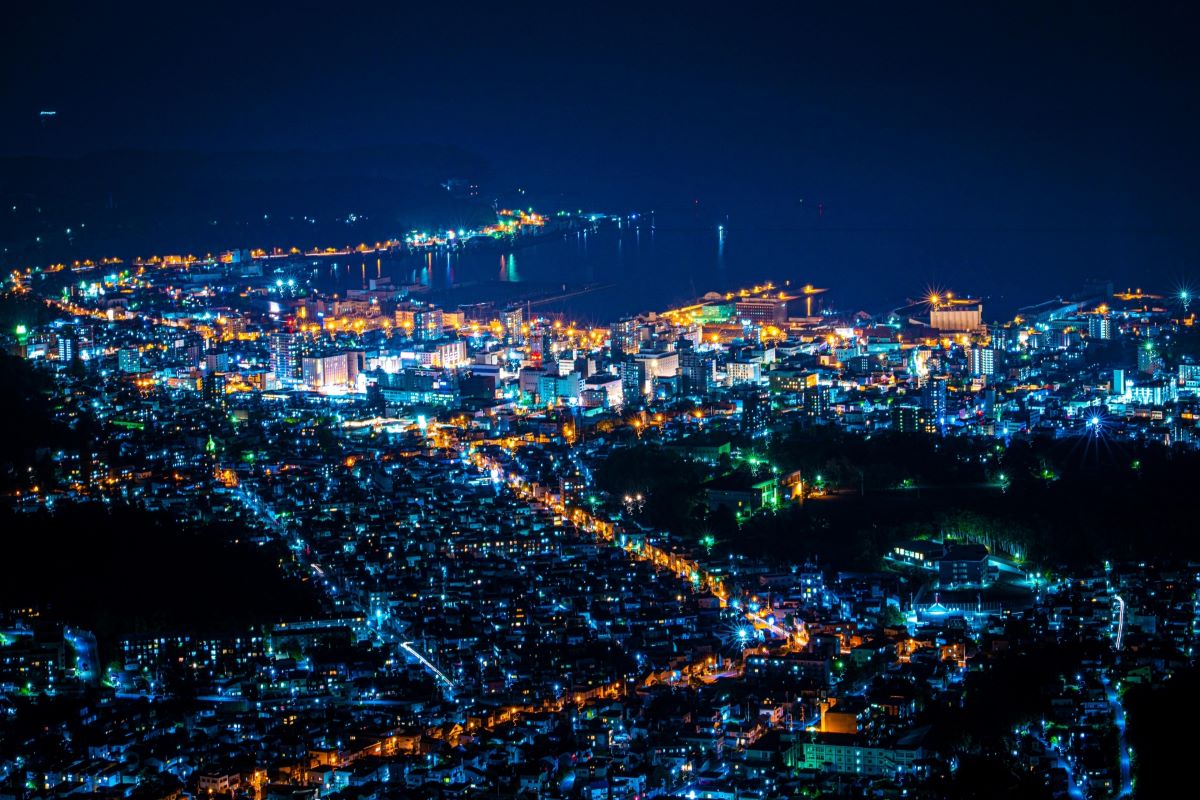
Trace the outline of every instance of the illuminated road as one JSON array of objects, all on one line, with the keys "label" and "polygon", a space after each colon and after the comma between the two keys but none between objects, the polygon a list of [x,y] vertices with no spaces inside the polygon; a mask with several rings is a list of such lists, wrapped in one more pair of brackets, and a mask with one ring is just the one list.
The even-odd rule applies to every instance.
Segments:
[{"label": "illuminated road", "polygon": [[77,676],[85,683],[94,684],[98,678],[99,661],[95,637],[87,631],[79,631],[68,626],[64,630],[64,638],[69,642],[75,657],[75,667]]},{"label": "illuminated road", "polygon": [[[1120,767],[1120,782],[1117,797],[1132,796],[1131,753],[1126,737],[1126,720],[1123,705],[1107,674],[1102,674],[1101,678],[1109,705],[1112,711],[1114,723],[1118,732],[1118,743]],[[1114,637],[1114,649],[1118,652],[1122,651],[1126,620],[1127,604],[1120,595],[1114,595],[1113,599],[1117,605],[1117,625]]]},{"label": "illuminated road", "polygon": [[1115,650],[1120,651],[1123,645],[1123,638],[1125,625],[1126,609],[1126,604],[1122,597],[1118,595],[1114,595],[1114,599],[1118,606],[1118,618],[1114,646]]},{"label": "illuminated road", "polygon": [[[548,510],[584,531],[593,533],[605,541],[617,544],[618,526],[614,520],[599,517],[582,508],[534,497],[524,477],[507,471],[498,461],[471,450],[470,443],[458,436],[462,430],[449,424],[430,427],[428,442],[436,448],[453,453],[465,463],[469,463],[499,486],[504,486],[518,499],[532,506]],[[308,550],[297,529],[278,516],[268,503],[244,485],[239,485],[228,494],[238,500],[248,512],[288,545],[298,568],[323,590],[332,605],[344,607],[356,594],[332,568],[300,558]],[[708,571],[702,564],[648,544],[619,547],[628,558],[649,562],[670,572],[695,593],[711,592],[725,606],[729,599],[721,577]],[[449,699],[453,699],[454,681],[414,647],[403,622],[393,618],[372,618],[368,610],[354,609],[367,618],[373,636],[386,648],[394,648],[398,657],[418,663],[434,677]],[[804,630],[789,630],[756,610],[742,609],[741,617],[756,630],[768,632],[785,647],[805,645]],[[678,671],[706,683],[741,674],[741,663],[713,665],[705,661],[687,665]],[[562,702],[554,698],[528,707],[535,709]]]},{"label": "illuminated road", "polygon": [[447,688],[453,688],[454,683],[423,655],[413,647],[411,642],[405,642],[400,642],[398,646],[405,652],[416,660],[445,684]]},{"label": "illuminated road", "polygon": [[1118,732],[1118,743],[1120,767],[1120,782],[1117,797],[1124,797],[1133,795],[1131,769],[1131,753],[1126,736],[1126,720],[1124,708],[1116,691],[1111,685],[1110,680],[1107,675],[1101,675],[1101,680],[1104,686],[1106,696],[1113,714],[1113,720]]},{"label": "illuminated road", "polygon": [[[516,496],[532,506],[548,509],[573,523],[582,530],[595,533],[606,541],[614,543],[619,533],[618,522],[600,518],[583,508],[567,506],[564,502],[554,504],[532,497],[524,477],[508,473],[502,464],[477,452],[469,460],[481,473],[490,477],[493,482],[507,487]],[[669,570],[686,585],[690,592],[711,591],[725,608],[729,600],[721,578],[707,571],[702,565],[682,559],[644,543],[639,550],[628,546],[619,548],[628,558],[646,561]],[[754,629],[768,631],[780,640],[784,647],[795,646],[802,649],[807,642],[807,634],[803,629],[790,631],[756,612],[746,609],[742,616]],[[733,677],[741,674],[741,665],[715,675],[709,673],[707,662],[697,662],[680,667],[679,672],[683,675],[690,675],[708,683],[722,677]],[[460,459],[467,451],[467,444],[456,438],[451,438],[451,449]]]},{"label": "illuminated road", "polygon": [[781,626],[756,613],[748,610],[745,615],[748,620],[757,627],[768,630],[782,640],[789,641],[795,632],[790,632]]}]

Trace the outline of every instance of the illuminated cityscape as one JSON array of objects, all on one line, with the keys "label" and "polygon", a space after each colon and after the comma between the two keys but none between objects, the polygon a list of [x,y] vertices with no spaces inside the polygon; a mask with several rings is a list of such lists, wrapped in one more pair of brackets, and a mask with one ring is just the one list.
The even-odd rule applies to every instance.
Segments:
[{"label": "illuminated cityscape", "polygon": [[[868,226],[827,229],[836,204],[781,200],[797,226],[780,235],[760,216],[726,212],[708,188],[650,203],[587,199],[588,186],[537,190],[441,150],[356,176],[346,202],[325,184],[330,156],[276,150],[270,165],[159,154],[142,164],[184,190],[233,164],[228,196],[158,208],[151,187],[74,204],[32,182],[1,192],[13,215],[1,228],[0,361],[4,377],[0,472],[0,800],[369,800],[509,797],[572,800],[979,797],[1149,798],[1194,779],[1182,757],[1199,697],[1200,558],[1194,491],[1200,475],[1200,331],[1187,278],[1104,261],[1067,269],[844,269],[807,242],[896,235]],[[0,158],[14,186],[73,157],[14,154]],[[75,113],[69,95],[30,113],[45,141]],[[1178,236],[1183,275],[1194,269],[1193,233],[1166,228],[1153,236]],[[246,211],[232,196],[270,186],[271,211]],[[587,57],[557,54],[554,63],[587,67]],[[903,233],[934,251],[921,226]],[[199,93],[212,76],[184,72]],[[81,186],[95,166],[75,160]]]}]

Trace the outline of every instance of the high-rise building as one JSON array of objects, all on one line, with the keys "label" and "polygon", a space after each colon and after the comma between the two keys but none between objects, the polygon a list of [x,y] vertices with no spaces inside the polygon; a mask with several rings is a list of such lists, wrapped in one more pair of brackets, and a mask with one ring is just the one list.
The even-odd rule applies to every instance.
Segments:
[{"label": "high-rise building", "polygon": [[346,351],[323,356],[302,358],[302,378],[304,385],[312,389],[331,388],[354,388],[359,374],[363,370],[364,355],[363,351]]},{"label": "high-rise building", "polygon": [[830,390],[828,386],[814,385],[803,390],[804,415],[811,420],[824,418],[828,415],[830,408]]},{"label": "high-rise building", "polygon": [[202,337],[195,333],[189,332],[176,339],[172,344],[172,353],[173,359],[191,369],[198,368],[204,349],[204,343]]},{"label": "high-rise building", "polygon": [[529,352],[532,359],[537,363],[542,363],[552,361],[554,353],[553,340],[549,332],[543,331],[537,331],[529,337]]},{"label": "high-rise building", "polygon": [[500,319],[503,328],[506,343],[511,345],[520,344],[523,338],[522,327],[524,320],[523,307],[518,307],[507,309],[501,312]]},{"label": "high-rise building", "polygon": [[1021,338],[1023,331],[1021,327],[1012,324],[1008,324],[992,331],[991,340],[993,347],[1006,351],[1012,351],[1018,349],[1021,345]]},{"label": "high-rise building", "polygon": [[1113,369],[1111,388],[1111,394],[1118,396],[1123,396],[1126,392],[1126,379],[1125,370],[1121,368]]},{"label": "high-rise building", "polygon": [[565,376],[560,376],[556,374],[542,374],[538,380],[538,394],[539,402],[544,405],[562,402],[567,404],[574,405],[579,403],[582,387],[582,381],[579,373],[571,373]]},{"label": "high-rise building", "polygon": [[205,354],[205,367],[208,372],[228,372],[230,368],[230,362],[228,353],[221,351],[211,351]]},{"label": "high-rise building", "polygon": [[922,392],[922,406],[928,413],[934,424],[940,427],[943,423],[947,413],[947,378],[943,376],[931,376],[926,379]]},{"label": "high-rise building", "polygon": [[755,361],[734,359],[726,362],[726,373],[730,383],[734,385],[759,382],[761,378],[761,364]]},{"label": "high-rise building", "polygon": [[202,393],[205,404],[211,407],[223,407],[226,402],[226,391],[227,383],[225,374],[211,373],[204,376],[202,383]]},{"label": "high-rise building", "polygon": [[118,367],[121,372],[128,373],[135,373],[141,371],[141,363],[139,349],[130,347],[128,348],[121,348],[118,352]]},{"label": "high-rise building", "polygon": [[680,350],[678,357],[678,366],[681,392],[685,394],[706,394],[713,385],[716,373],[716,359],[708,354],[698,352],[692,349]]},{"label": "high-rise building", "polygon": [[1137,368],[1139,373],[1150,375],[1154,375],[1158,373],[1161,367],[1161,362],[1154,344],[1151,340],[1146,340],[1138,347],[1137,354]]},{"label": "high-rise building", "polygon": [[298,380],[300,363],[298,337],[295,333],[278,332],[271,335],[270,342],[271,368],[279,385],[286,387],[294,384]]},{"label": "high-rise building", "polygon": [[58,358],[61,362],[70,363],[80,356],[80,349],[78,341],[75,336],[69,333],[62,333],[57,338],[57,348]]},{"label": "high-rise building", "polygon": [[634,405],[643,401],[649,392],[650,382],[646,362],[632,357],[628,357],[618,365],[622,383],[622,392],[623,402],[627,405]]},{"label": "high-rise building", "polygon": [[892,429],[899,433],[931,433],[936,432],[936,427],[932,425],[928,412],[924,409],[918,406],[910,404],[893,405],[890,412]]},{"label": "high-rise building", "polygon": [[785,368],[773,370],[769,373],[769,383],[771,391],[782,393],[793,393],[798,394],[809,388],[815,387],[819,376],[815,371],[804,369],[795,369]]},{"label": "high-rise building", "polygon": [[756,391],[747,391],[741,395],[741,403],[742,409],[740,423],[740,428],[743,433],[752,436],[758,436],[764,434],[767,430],[769,425],[771,405],[770,398],[766,392]]},{"label": "high-rise building", "polygon": [[365,363],[366,359],[365,352],[358,350],[348,350],[343,355],[346,360],[347,378],[348,386],[355,387],[357,383],[359,375],[365,370]]},{"label": "high-rise building", "polygon": [[84,324],[76,326],[74,337],[77,343],[77,353],[80,358],[87,359],[94,357],[100,350],[97,344],[94,328],[90,325]]},{"label": "high-rise building", "polygon": [[587,377],[581,395],[581,402],[585,407],[620,408],[623,404],[622,380],[619,376],[604,373]]},{"label": "high-rise building", "polygon": [[995,351],[988,347],[974,347],[967,351],[968,371],[973,376],[990,376],[995,374]]},{"label": "high-rise building", "polygon": [[613,347],[627,355],[632,355],[637,353],[641,350],[640,330],[641,323],[637,318],[619,320],[613,325],[611,334]]},{"label": "high-rise building", "polygon": [[1111,317],[1107,314],[1093,314],[1088,319],[1088,332],[1089,338],[1100,340],[1108,340],[1112,338],[1112,329],[1113,327]]},{"label": "high-rise building", "polygon": [[379,388],[383,401],[391,411],[406,406],[421,405],[455,406],[461,398],[459,386],[455,375],[438,370],[422,369],[405,369],[395,373],[380,373]]},{"label": "high-rise building", "polygon": [[1175,400],[1177,396],[1177,383],[1173,380],[1154,379],[1139,382],[1128,388],[1128,398],[1135,404],[1151,406],[1160,406]]},{"label": "high-rise building", "polygon": [[444,334],[444,321],[442,308],[429,307],[414,311],[414,319],[413,338],[419,341],[430,341],[442,338]]},{"label": "high-rise building", "polygon": [[596,373],[596,366],[595,359],[590,356],[580,355],[573,358],[571,361],[570,369],[564,370],[560,361],[560,373],[573,371],[578,373],[585,379]]},{"label": "high-rise building", "polygon": [[434,366],[440,367],[444,369],[457,369],[468,364],[468,354],[465,340],[455,339],[450,341],[443,342],[434,346],[434,351],[436,355]]},{"label": "high-rise building", "polygon": [[670,378],[678,375],[679,361],[679,354],[675,352],[642,352],[633,357],[645,363],[647,375],[652,379]]}]

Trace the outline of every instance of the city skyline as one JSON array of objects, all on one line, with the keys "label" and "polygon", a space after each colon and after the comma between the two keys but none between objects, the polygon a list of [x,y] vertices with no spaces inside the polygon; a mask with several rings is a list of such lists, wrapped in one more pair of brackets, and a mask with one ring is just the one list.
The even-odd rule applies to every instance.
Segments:
[{"label": "city skyline", "polygon": [[1200,708],[1200,548],[1194,494],[1200,475],[1200,327],[1197,323],[1196,63],[1190,6],[1105,4],[632,6],[484,5],[386,7],[267,2],[186,7],[60,3],[18,9],[0,60],[0,706],[0,800],[790,800],[794,798],[1152,800],[1191,786],[1189,721]]}]

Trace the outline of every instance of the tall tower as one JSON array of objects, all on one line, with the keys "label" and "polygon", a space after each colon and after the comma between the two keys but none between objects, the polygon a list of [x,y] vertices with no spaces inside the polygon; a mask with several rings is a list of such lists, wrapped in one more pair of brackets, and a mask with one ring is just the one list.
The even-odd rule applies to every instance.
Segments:
[{"label": "tall tower", "polygon": [[941,427],[947,412],[947,378],[943,376],[930,376],[927,380],[923,389],[922,404],[936,426]]},{"label": "tall tower", "polygon": [[299,363],[299,348],[296,334],[287,332],[279,332],[271,334],[270,343],[271,367],[277,382],[282,386],[289,386],[295,383],[298,377]]}]

